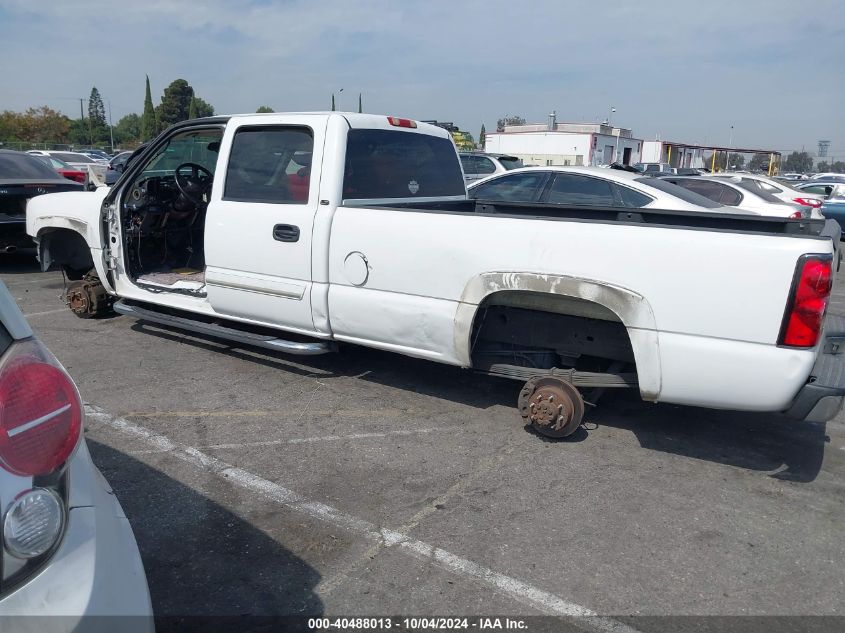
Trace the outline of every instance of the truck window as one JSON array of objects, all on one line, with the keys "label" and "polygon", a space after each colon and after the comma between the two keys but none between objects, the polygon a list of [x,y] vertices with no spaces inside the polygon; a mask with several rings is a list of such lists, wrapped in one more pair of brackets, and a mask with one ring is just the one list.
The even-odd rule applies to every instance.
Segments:
[{"label": "truck window", "polygon": [[353,129],[348,134],[343,190],[343,199],[377,199],[456,196],[464,196],[466,192],[455,147],[450,139],[418,133],[387,130],[363,129]]},{"label": "truck window", "polygon": [[173,176],[175,168],[185,163],[195,163],[208,170],[213,174],[215,170],[219,147],[219,142],[222,136],[222,130],[209,130],[190,130],[175,135],[150,158],[136,182],[153,177]]},{"label": "truck window", "polygon": [[228,163],[223,199],[228,200],[285,204],[299,204],[307,202],[310,179],[310,161],[313,148],[313,133],[311,129],[303,126],[258,126],[241,128],[235,134]]}]

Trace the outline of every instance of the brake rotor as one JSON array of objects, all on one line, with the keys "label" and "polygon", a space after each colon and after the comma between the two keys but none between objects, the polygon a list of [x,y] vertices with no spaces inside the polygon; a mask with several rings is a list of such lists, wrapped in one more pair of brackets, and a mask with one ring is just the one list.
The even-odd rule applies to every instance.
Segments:
[{"label": "brake rotor", "polygon": [[580,426],[584,413],[584,402],[580,393],[572,384],[554,377],[540,377],[529,380],[522,389],[518,401],[518,409],[523,419],[542,435],[554,438],[561,438],[572,434]]},{"label": "brake rotor", "polygon": [[65,298],[68,306],[74,314],[81,318],[89,318],[108,313],[111,307],[112,299],[98,279],[83,278],[82,280],[76,280],[68,283]]}]

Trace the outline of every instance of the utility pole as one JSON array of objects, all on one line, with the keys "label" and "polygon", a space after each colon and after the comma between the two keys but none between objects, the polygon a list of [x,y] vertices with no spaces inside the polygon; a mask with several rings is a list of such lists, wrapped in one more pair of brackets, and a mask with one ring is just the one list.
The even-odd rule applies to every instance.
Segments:
[{"label": "utility pole", "polygon": [[110,141],[111,153],[114,154],[114,144],[113,129],[111,109],[110,99],[108,102],[109,112],[109,119],[110,137]]}]

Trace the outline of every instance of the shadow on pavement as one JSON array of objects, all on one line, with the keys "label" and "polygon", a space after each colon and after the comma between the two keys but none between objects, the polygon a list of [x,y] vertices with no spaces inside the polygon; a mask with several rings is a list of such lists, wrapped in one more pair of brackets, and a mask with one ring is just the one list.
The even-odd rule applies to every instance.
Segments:
[{"label": "shadow on pavement", "polygon": [[[825,425],[791,421],[774,414],[758,414],[703,409],[673,405],[644,403],[634,392],[608,390],[597,407],[588,409],[585,426],[570,438],[555,440],[536,435],[541,442],[580,442],[588,438],[591,423],[628,430],[634,434],[643,448],[661,451],[757,471],[775,471],[771,477],[798,482],[810,482],[816,478],[821,468],[827,438]],[[513,408],[515,425],[521,422],[516,411],[516,401],[521,384],[516,381],[480,375],[467,370],[362,347],[344,346],[340,353],[320,356],[291,356],[264,350],[256,351],[233,347],[216,339],[138,321],[131,328],[135,330],[170,340],[192,345],[301,375],[324,376],[348,376],[398,389],[419,393],[482,409],[499,405]]]},{"label": "shadow on pavement", "polygon": [[318,572],[263,532],[203,495],[147,465],[106,445],[88,439],[88,445],[94,461],[109,481],[131,523],[143,560],[151,595],[158,633],[194,629],[197,617],[209,618],[210,630],[234,617],[242,618],[235,628],[240,631],[264,630],[278,616],[320,615],[324,612],[322,602],[313,590],[321,578]]},{"label": "shadow on pavement", "polygon": [[756,471],[775,471],[770,476],[779,479],[797,482],[811,482],[819,475],[823,461],[825,446],[829,441],[824,423],[812,423],[790,420],[776,414],[719,411],[666,404],[653,404],[641,402],[634,393],[614,393],[605,396],[597,409],[588,416],[587,422],[632,431],[643,448],[681,455]]}]

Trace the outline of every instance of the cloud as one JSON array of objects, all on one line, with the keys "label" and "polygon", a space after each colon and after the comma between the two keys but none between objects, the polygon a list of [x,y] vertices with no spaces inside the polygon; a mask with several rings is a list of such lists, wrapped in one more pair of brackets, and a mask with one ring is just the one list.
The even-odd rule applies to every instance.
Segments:
[{"label": "cloud", "polygon": [[0,54],[17,68],[0,92],[3,108],[18,110],[45,103],[71,114],[95,84],[112,106],[114,118],[142,109],[144,75],[149,74],[157,98],[169,82],[182,76],[220,113],[250,111],[265,103],[279,110],[326,109],[341,87],[340,106],[353,110],[362,91],[366,110],[453,121],[476,134],[483,120],[489,130],[503,113],[516,113],[540,122],[554,108],[560,120],[594,120],[605,116],[611,104],[618,108],[614,119],[646,139],[657,134],[679,140],[725,143],[732,124],[735,143],[778,149],[812,147],[819,138],[831,138],[833,152],[845,155],[845,125],[839,112],[845,96],[839,65],[845,48],[845,4],[835,0],[815,2],[811,12],[802,4],[783,0],[732,2],[713,0],[707,3],[607,2],[536,0],[529,3],[483,1],[406,3],[383,0],[242,1],[196,0],[188,3],[159,0],[117,4],[96,0],[34,4],[28,0],[0,0]]}]

